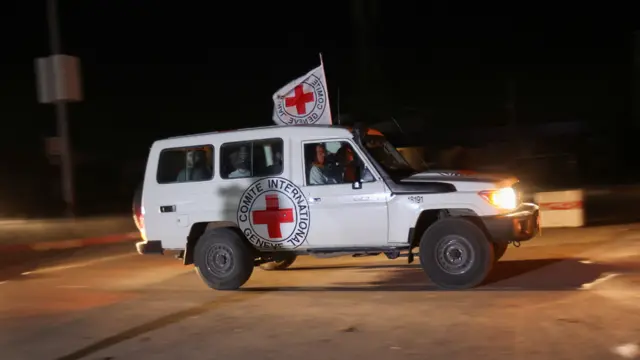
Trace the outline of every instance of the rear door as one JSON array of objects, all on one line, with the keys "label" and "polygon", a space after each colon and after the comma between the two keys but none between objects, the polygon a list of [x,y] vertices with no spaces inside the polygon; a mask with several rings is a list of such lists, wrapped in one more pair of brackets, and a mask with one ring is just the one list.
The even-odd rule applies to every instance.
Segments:
[{"label": "rear door", "polygon": [[148,165],[145,177],[145,187],[143,193],[143,213],[146,235],[148,240],[161,240],[164,248],[171,249],[180,249],[184,247],[192,220],[188,215],[201,212],[200,207],[207,203],[206,197],[212,195],[214,172],[213,168],[214,146],[207,144],[201,145],[170,148],[161,151],[156,162],[157,166]]}]

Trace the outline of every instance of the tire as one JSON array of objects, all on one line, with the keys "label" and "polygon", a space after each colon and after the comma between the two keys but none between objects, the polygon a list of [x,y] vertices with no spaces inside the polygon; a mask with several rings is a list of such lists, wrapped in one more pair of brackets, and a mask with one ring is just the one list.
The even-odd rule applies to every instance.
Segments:
[{"label": "tire", "polygon": [[[494,252],[493,245],[488,239],[482,230],[469,220],[462,218],[446,218],[436,222],[426,230],[421,239],[419,247],[419,255],[422,268],[433,283],[441,289],[457,290],[473,288],[481,284],[489,274],[494,264]],[[455,265],[456,257],[461,263]]]},{"label": "tire", "polygon": [[296,254],[288,254],[284,256],[283,255],[283,259],[275,261],[264,263],[260,265],[260,269],[268,271],[273,271],[284,270],[288,268],[294,263],[297,258]]},{"label": "tire", "polygon": [[228,228],[217,228],[206,231],[199,239],[195,246],[194,257],[195,270],[204,282],[211,288],[218,290],[236,290],[245,284],[251,276],[254,268],[254,258],[253,251],[236,231]]},{"label": "tire", "polygon": [[505,254],[508,247],[508,243],[493,243],[494,251],[494,262],[498,262],[504,255]]}]

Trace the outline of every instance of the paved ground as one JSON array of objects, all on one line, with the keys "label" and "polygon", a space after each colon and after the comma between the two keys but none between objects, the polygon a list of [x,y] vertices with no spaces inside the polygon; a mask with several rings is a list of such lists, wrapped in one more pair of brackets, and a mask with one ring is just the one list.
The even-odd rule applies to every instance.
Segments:
[{"label": "paved ground", "polygon": [[192,270],[169,256],[136,256],[131,245],[122,244],[51,253],[35,253],[0,259],[0,358],[7,359],[267,359],[302,358],[309,359],[498,359],[612,359],[637,356],[640,335],[640,225],[590,229],[545,231],[539,241],[509,249],[488,283],[477,290],[456,292],[436,291],[416,264],[407,265],[403,259],[388,261],[382,257],[368,258],[302,259],[286,272],[267,272],[257,269],[244,291],[218,292],[207,289]]}]

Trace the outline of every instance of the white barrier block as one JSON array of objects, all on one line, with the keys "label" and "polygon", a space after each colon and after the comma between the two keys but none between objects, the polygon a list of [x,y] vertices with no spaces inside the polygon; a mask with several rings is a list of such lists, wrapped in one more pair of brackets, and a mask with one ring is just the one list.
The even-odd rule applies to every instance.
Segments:
[{"label": "white barrier block", "polygon": [[585,222],[584,211],[584,193],[582,189],[573,190],[535,193],[534,200],[540,207],[540,219],[541,227],[583,227]]}]

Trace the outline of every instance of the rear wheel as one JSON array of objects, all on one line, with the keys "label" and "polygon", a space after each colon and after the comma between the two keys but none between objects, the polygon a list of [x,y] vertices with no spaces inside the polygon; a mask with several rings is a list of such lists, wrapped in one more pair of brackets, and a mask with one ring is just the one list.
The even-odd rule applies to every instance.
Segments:
[{"label": "rear wheel", "polygon": [[227,228],[216,228],[205,232],[200,238],[195,246],[194,257],[195,270],[206,284],[211,288],[218,290],[234,290],[240,288],[250,277],[253,271],[254,265],[254,257],[252,251],[239,234],[231,229]]},{"label": "rear wheel", "polygon": [[436,222],[426,230],[421,239],[419,247],[419,254],[422,268],[435,285],[444,289],[468,289],[479,285],[485,280],[492,268],[494,261],[494,252],[493,245],[487,238],[482,230],[469,220],[462,218],[446,218]]},{"label": "rear wheel", "polygon": [[500,260],[504,255],[505,254],[508,247],[508,243],[493,243],[494,251],[494,261],[496,262]]},{"label": "rear wheel", "polygon": [[261,269],[269,271],[280,270],[284,270],[290,267],[295,261],[297,257],[295,254],[287,254],[285,255],[281,255],[277,260],[265,263],[260,265]]}]

